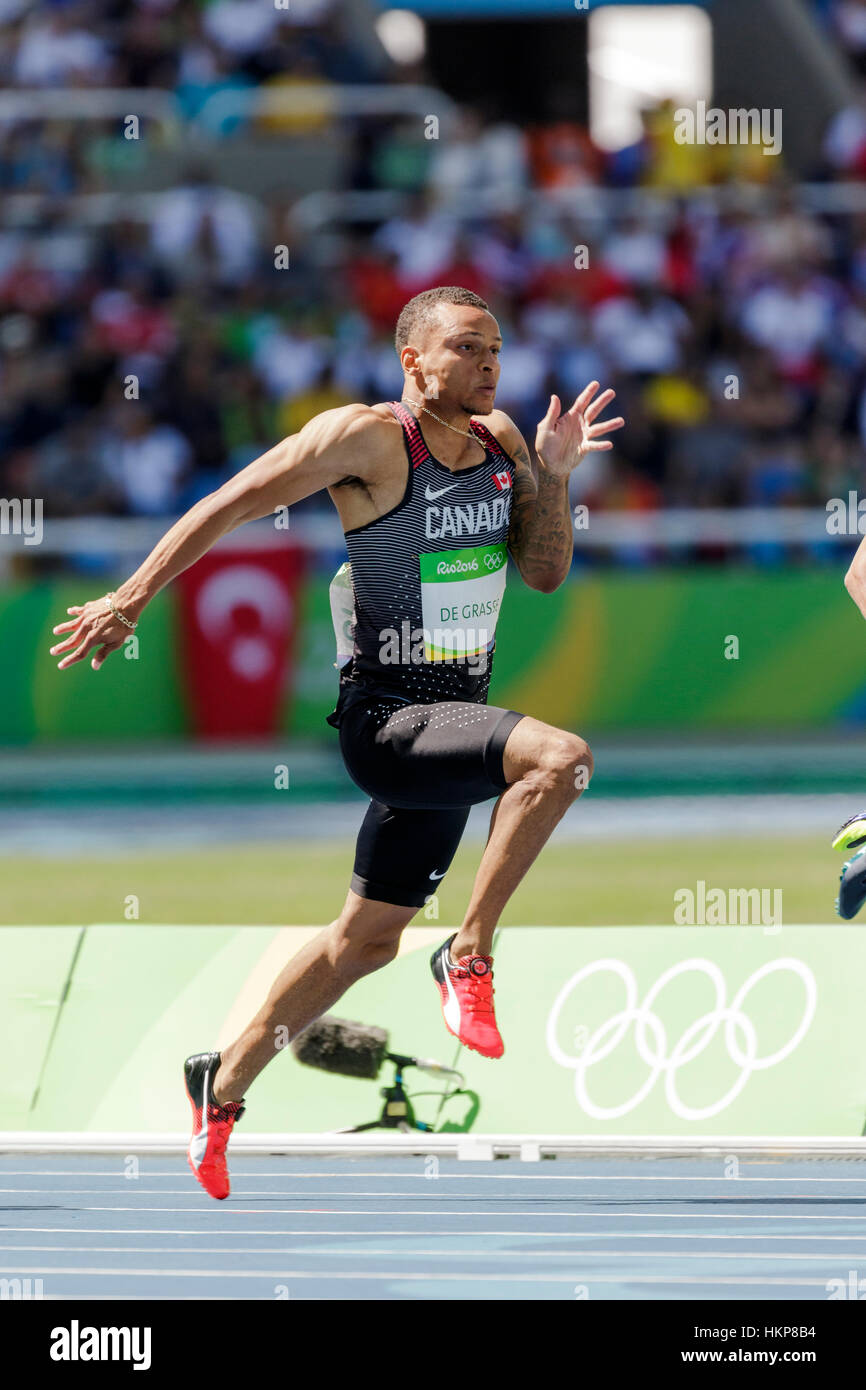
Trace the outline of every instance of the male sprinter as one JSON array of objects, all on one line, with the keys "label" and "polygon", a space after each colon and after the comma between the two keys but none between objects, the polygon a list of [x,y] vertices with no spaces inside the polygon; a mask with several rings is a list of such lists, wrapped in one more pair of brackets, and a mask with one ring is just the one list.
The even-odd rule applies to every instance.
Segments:
[{"label": "male sprinter", "polygon": [[[845,920],[850,920],[859,912],[866,900],[866,848],[859,848],[866,845],[866,811],[861,811],[847,820],[836,834],[832,842],[832,847],[845,851],[854,850],[858,851],[844,865],[840,880],[840,887],[836,903],[837,914]],[[844,580],[846,589],[864,617],[866,617],[866,538],[858,548]]]},{"label": "male sprinter", "polygon": [[589,780],[593,760],[584,739],[523,714],[487,705],[496,619],[505,582],[506,550],[530,588],[550,594],[569,572],[573,546],[567,478],[587,452],[613,448],[599,436],[623,426],[623,419],[597,420],[615,393],[591,382],[566,414],[554,396],[536,437],[536,466],[512,420],[494,408],[502,337],[485,301],[465,289],[445,286],[415,296],[400,313],[395,340],[405,379],[402,401],[327,410],[198,503],[170,529],[135,574],[117,591],[68,610],[75,618],[57,626],[61,670],[91,655],[94,671],[119,647],[151,598],[230,530],[327,487],[343,524],[351,569],[353,600],[351,659],[341,669],[339,700],[328,720],[337,729],[348,774],[371,799],[359,834],[350,889],[338,918],[284,967],[259,1013],[231,1047],[189,1058],[184,1070],[195,1123],[188,1159],[198,1180],[214,1198],[230,1191],[224,1150],[250,1084],[275,1054],[275,1028],[295,1036],[333,1006],[354,982],[395,958],[402,931],[444,877],[458,846],[472,805],[498,797],[463,925],[431,958],[447,1027],[463,1044],[492,1059],[504,1053],[494,1014],[491,945],[499,914],[565,812]]}]

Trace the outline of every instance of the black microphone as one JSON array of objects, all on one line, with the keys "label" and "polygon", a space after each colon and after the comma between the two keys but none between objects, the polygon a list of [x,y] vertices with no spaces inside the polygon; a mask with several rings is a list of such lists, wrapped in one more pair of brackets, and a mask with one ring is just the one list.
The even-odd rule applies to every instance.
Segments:
[{"label": "black microphone", "polygon": [[386,1055],[388,1035],[383,1029],[341,1019],[331,1015],[324,1015],[297,1036],[291,1043],[291,1049],[298,1062],[342,1075],[366,1079],[376,1079]]},{"label": "black microphone", "polygon": [[290,1044],[292,1053],[300,1063],[333,1073],[363,1079],[377,1079],[383,1062],[389,1061],[400,1067],[413,1066],[429,1075],[458,1077],[462,1086],[464,1079],[461,1073],[434,1060],[389,1053],[387,1049],[389,1034],[383,1029],[325,1014],[299,1034]]}]

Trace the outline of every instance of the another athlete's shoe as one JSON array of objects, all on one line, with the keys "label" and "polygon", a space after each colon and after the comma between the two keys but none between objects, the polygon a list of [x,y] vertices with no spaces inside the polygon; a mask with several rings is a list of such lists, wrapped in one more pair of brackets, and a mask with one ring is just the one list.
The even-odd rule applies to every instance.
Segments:
[{"label": "another athlete's shoe", "polygon": [[855,917],[866,901],[866,849],[860,851],[845,864],[840,879],[839,893],[836,902],[836,912],[842,919],[849,920]]},{"label": "another athlete's shoe", "polygon": [[235,1121],[241,1117],[245,1108],[243,1102],[229,1102],[223,1106],[214,1101],[213,1082],[220,1065],[220,1053],[213,1052],[189,1056],[184,1065],[184,1074],[187,1094],[193,1111],[193,1132],[188,1151],[188,1161],[194,1175],[210,1196],[222,1200],[229,1195],[230,1185],[225,1152]]},{"label": "another athlete's shoe", "polygon": [[832,848],[844,851],[855,850],[866,844],[866,810],[851,817],[842,825],[832,841]]},{"label": "another athlete's shoe", "polygon": [[462,956],[455,966],[450,964],[449,949],[456,934],[431,956],[431,970],[439,988],[446,1027],[462,1044],[486,1057],[497,1058],[504,1054],[504,1045],[495,1020],[493,1000],[493,957],[484,955]]}]

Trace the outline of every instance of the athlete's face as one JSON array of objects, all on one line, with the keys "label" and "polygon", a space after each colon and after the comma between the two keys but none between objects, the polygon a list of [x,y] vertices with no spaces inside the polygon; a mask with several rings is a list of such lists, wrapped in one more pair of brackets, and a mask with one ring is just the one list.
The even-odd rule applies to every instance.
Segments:
[{"label": "athlete's face", "polygon": [[427,328],[418,346],[413,377],[427,399],[457,408],[473,415],[483,415],[493,410],[500,369],[501,337],[496,319],[488,312],[471,306],[443,304],[438,307],[435,319]]}]

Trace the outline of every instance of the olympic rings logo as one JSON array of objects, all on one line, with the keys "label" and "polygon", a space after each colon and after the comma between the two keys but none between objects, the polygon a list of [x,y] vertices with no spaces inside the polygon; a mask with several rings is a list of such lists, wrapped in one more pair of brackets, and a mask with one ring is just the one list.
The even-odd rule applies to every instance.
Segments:
[{"label": "olympic rings logo", "polygon": [[[710,960],[695,958],[682,961],[663,972],[639,1005],[637,979],[629,966],[619,959],[607,958],[590,963],[572,976],[559,992],[548,1019],[546,1035],[548,1049],[555,1062],[575,1072],[575,1095],[582,1110],[596,1119],[614,1119],[630,1113],[649,1095],[660,1076],[664,1076],[665,1096],[671,1111],[681,1119],[698,1120],[719,1114],[741,1093],[753,1072],[765,1070],[780,1063],[796,1049],[812,1024],[817,1002],[817,987],[811,969],[797,958],[780,958],[758,967],[726,1005],[726,983],[720,968]],[[786,1043],[769,1056],[759,1057],[756,1028],[742,1006],[758,982],[779,972],[789,972],[801,980],[804,990],[804,1004],[799,1022]],[[622,980],[625,991],[625,1006],[594,1031],[576,1057],[565,1054],[557,1039],[557,1028],[564,1003],[582,982],[601,972],[611,972]],[[700,1108],[685,1104],[676,1090],[676,1072],[706,1050],[723,1025],[725,1045],[731,1061],[741,1069],[738,1077],[721,1099]],[[620,1105],[605,1107],[594,1101],[587,1091],[587,1072],[614,1051],[634,1023],[636,1052],[651,1071],[636,1093]],[[670,1051],[666,1030],[654,1007],[663,989],[673,980],[691,971],[706,975],[715,989],[715,1006],[688,1025]]]},{"label": "olympic rings logo", "polygon": [[497,569],[501,567],[502,561],[502,555],[493,555],[487,554],[484,558],[484,563],[489,570]]}]

